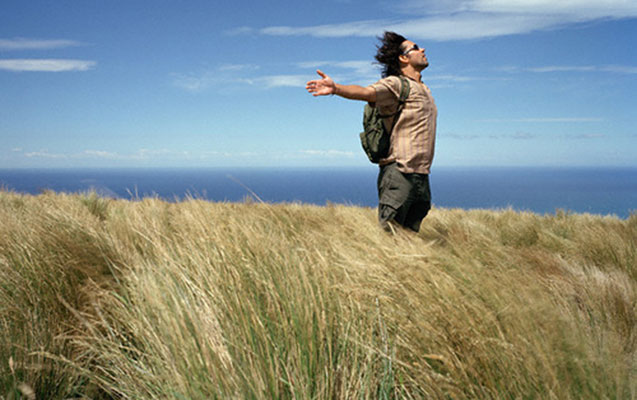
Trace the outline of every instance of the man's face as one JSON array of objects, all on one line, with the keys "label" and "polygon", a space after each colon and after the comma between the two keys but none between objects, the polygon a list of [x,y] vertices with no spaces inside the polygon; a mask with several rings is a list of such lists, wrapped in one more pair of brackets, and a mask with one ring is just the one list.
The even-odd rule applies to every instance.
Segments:
[{"label": "man's face", "polygon": [[428,67],[429,63],[425,54],[425,49],[421,48],[410,40],[405,40],[401,45],[402,54],[408,59],[409,64],[413,66],[416,70],[421,71]]}]

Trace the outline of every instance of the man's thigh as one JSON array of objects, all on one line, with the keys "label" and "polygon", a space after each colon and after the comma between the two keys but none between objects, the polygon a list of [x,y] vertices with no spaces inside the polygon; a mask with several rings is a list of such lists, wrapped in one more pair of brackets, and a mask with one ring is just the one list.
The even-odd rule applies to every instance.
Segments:
[{"label": "man's thigh", "polygon": [[396,164],[390,164],[385,166],[381,167],[378,180],[379,208],[379,221],[382,227],[387,229],[388,222],[393,220],[402,225],[408,213],[412,187],[412,183],[397,168]]},{"label": "man's thigh", "polygon": [[409,200],[409,206],[404,219],[403,225],[415,231],[418,231],[421,223],[428,213],[431,208],[431,196],[428,175],[412,175],[409,179],[412,183],[412,189]]}]

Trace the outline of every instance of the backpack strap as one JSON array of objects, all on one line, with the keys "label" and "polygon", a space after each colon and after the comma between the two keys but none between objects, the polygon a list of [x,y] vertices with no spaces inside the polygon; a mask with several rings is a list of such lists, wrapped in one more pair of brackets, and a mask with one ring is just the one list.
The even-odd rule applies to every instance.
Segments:
[{"label": "backpack strap", "polygon": [[399,104],[404,104],[409,95],[410,91],[410,85],[408,81],[405,77],[401,75],[399,78],[401,81],[401,90],[399,100]]},{"label": "backpack strap", "polygon": [[393,116],[394,118],[389,132],[390,136],[396,123],[400,116],[410,92],[410,85],[408,81],[402,74],[399,78],[401,82],[401,90],[398,101],[398,107],[395,113],[385,116],[380,117],[384,118]]},{"label": "backpack strap", "polygon": [[399,78],[401,83],[401,87],[400,92],[398,99],[398,105],[397,110],[393,113],[385,115],[378,115],[382,118],[388,118],[394,116],[398,116],[402,110],[406,101],[409,96],[410,92],[410,85],[408,81],[402,74]]}]

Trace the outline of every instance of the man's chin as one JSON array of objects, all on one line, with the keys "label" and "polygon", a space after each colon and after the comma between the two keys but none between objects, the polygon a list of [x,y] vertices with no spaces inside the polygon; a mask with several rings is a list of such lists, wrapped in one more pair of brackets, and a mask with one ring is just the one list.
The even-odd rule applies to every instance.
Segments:
[{"label": "man's chin", "polygon": [[422,64],[420,64],[420,71],[424,70],[430,65],[428,64],[430,63],[426,62]]}]

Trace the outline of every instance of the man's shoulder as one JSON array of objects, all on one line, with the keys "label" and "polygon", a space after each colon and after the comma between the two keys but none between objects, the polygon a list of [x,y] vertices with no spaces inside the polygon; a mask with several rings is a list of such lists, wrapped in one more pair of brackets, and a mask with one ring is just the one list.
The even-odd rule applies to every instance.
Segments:
[{"label": "man's shoulder", "polygon": [[378,92],[381,91],[386,91],[392,93],[395,97],[399,96],[401,89],[401,78],[397,76],[391,75],[392,76],[385,77],[379,80],[375,83],[370,86]]},{"label": "man's shoulder", "polygon": [[396,86],[400,85],[401,80],[399,76],[391,75],[386,77],[382,78],[375,83],[378,84],[383,84],[389,86]]}]

